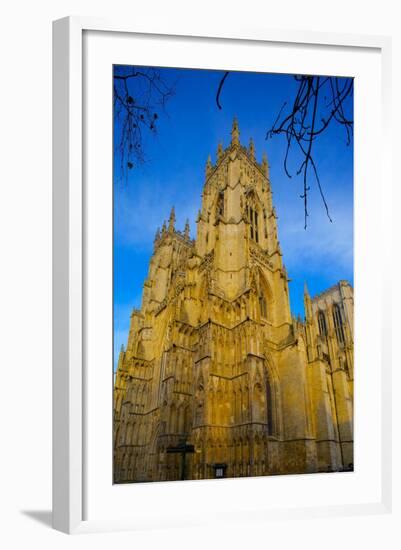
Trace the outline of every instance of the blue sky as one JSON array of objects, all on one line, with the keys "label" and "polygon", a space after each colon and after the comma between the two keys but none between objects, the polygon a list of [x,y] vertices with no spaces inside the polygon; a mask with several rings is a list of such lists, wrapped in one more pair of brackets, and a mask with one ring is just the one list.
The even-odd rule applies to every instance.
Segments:
[{"label": "blue sky", "polygon": [[[290,279],[290,294],[291,308],[294,314],[303,316],[303,287],[306,280],[311,295],[317,294],[343,278],[353,283],[353,146],[346,146],[346,134],[338,124],[330,126],[315,145],[315,158],[333,222],[329,222],[317,190],[312,179],[309,195],[309,210],[308,227],[305,231],[301,176],[287,177],[283,168],[285,141],[280,135],[266,141],[266,132],[273,124],[284,101],[293,99],[297,84],[293,76],[257,73],[230,73],[223,88],[221,98],[222,110],[217,109],[215,97],[218,84],[224,72],[220,71],[162,69],[162,77],[175,88],[175,94],[168,102],[165,114],[161,113],[157,122],[157,135],[145,135],[143,140],[146,162],[130,170],[128,180],[121,176],[119,151],[114,151],[114,327],[115,361],[122,344],[126,345],[131,309],[141,305],[142,284],[146,278],[156,229],[169,215],[171,207],[175,206],[177,228],[183,229],[186,218],[190,219],[191,233],[195,237],[196,228],[195,219],[201,204],[205,162],[210,153],[214,162],[218,141],[222,141],[224,147],[229,144],[232,118],[238,116],[241,143],[248,145],[250,137],[254,139],[257,159],[261,161],[263,150],[268,154],[273,200],[278,216],[278,233],[284,260]],[[296,158],[290,167],[297,168]],[[347,110],[352,111],[352,99]]]}]

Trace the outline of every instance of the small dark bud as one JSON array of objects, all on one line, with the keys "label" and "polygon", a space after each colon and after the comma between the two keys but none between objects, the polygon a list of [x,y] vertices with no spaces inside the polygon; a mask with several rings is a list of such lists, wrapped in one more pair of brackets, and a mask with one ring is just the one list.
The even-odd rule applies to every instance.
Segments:
[{"label": "small dark bud", "polygon": [[132,96],[128,96],[128,99],[127,100],[129,104],[133,104],[134,102],[134,98],[133,100]]},{"label": "small dark bud", "polygon": [[129,169],[132,169],[133,167],[134,166],[132,162],[128,162],[127,165]]},{"label": "small dark bud", "polygon": [[154,119],[157,119],[158,118],[158,114],[156,113],[154,113]]}]

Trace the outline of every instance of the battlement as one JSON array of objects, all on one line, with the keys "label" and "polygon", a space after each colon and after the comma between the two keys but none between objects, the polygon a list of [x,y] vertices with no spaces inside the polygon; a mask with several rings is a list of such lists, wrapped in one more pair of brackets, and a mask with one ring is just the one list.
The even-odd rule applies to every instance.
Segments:
[{"label": "battlement", "polygon": [[195,240],[190,238],[185,231],[182,231],[174,229],[173,231],[162,231],[157,233],[154,240],[154,250],[156,251],[159,247],[167,242],[167,241],[175,239],[185,245],[189,247],[195,247]]},{"label": "battlement", "polygon": [[340,281],[332,286],[311,298],[313,304],[323,298],[328,297],[334,293],[336,292],[340,292],[341,286],[347,286],[351,288],[353,288],[352,287],[348,281],[344,280],[340,280]]}]

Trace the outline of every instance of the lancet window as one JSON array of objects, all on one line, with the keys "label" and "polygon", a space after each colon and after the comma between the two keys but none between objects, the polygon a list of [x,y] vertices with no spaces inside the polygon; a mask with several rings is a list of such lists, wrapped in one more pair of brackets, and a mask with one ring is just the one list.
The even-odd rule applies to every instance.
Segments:
[{"label": "lancet window", "polygon": [[333,307],[333,318],[335,330],[338,342],[343,345],[345,341],[343,325],[343,320],[340,307],[338,304],[334,304]]},{"label": "lancet window", "polygon": [[325,315],[323,311],[319,311],[318,317],[318,321],[319,331],[320,335],[325,338],[327,335],[327,327]]},{"label": "lancet window", "polygon": [[224,216],[224,192],[222,191],[220,191],[218,195],[217,206],[217,216]]},{"label": "lancet window", "polygon": [[258,213],[254,207],[249,205],[248,206],[248,218],[250,225],[250,235],[251,239],[258,243],[259,241],[258,219]]}]

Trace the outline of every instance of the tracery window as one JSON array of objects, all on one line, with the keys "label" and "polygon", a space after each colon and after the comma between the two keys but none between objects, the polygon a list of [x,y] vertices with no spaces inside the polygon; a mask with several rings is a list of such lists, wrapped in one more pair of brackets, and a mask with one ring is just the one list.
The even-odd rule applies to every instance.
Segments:
[{"label": "tracery window", "polygon": [[322,337],[326,337],[327,335],[327,327],[325,315],[323,311],[319,311],[318,318],[319,332]]},{"label": "tracery window", "polygon": [[256,210],[256,209],[251,206],[248,205],[248,217],[250,225],[250,236],[254,241],[258,243],[259,241],[258,220],[258,214]]},{"label": "tracery window", "polygon": [[343,325],[343,320],[340,307],[338,304],[334,304],[333,307],[333,317],[335,330],[338,342],[343,345],[345,341]]}]

